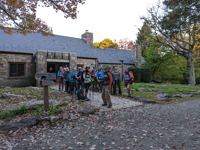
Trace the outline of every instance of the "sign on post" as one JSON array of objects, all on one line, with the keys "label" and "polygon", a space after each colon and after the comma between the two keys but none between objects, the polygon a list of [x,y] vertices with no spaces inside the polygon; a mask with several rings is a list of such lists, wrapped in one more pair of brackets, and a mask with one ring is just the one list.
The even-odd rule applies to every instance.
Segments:
[{"label": "sign on post", "polygon": [[36,73],[35,75],[35,79],[40,81],[40,86],[43,86],[44,88],[44,108],[46,112],[49,108],[48,92],[48,86],[50,86],[54,84],[54,81],[51,80],[56,80],[56,73]]},{"label": "sign on post", "polygon": [[41,86],[49,86],[54,85],[54,81],[48,80],[42,80],[41,83],[42,83]]},{"label": "sign on post", "polygon": [[38,80],[56,80],[56,73],[36,73],[35,75],[35,79]]}]

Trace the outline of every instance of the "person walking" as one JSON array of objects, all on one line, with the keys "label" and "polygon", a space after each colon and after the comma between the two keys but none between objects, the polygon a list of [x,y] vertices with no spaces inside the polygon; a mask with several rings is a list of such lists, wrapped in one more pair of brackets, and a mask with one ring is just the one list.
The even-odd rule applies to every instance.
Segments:
[{"label": "person walking", "polygon": [[109,93],[110,93],[110,90],[113,78],[112,80],[112,76],[110,72],[108,72],[108,68],[106,67],[104,68],[103,83],[102,93],[102,97],[104,104],[103,102],[102,106],[107,106],[108,104],[108,108],[112,108],[112,104]]},{"label": "person walking", "polygon": [[119,91],[120,96],[122,94],[121,89],[121,84],[120,80],[121,76],[120,72],[119,72],[117,67],[114,68],[116,69],[112,72],[113,76],[113,94],[116,95],[116,87],[118,84]]},{"label": "person walking", "polygon": [[96,66],[93,66],[93,70],[91,72],[91,77],[93,80],[91,84],[92,84],[92,92],[97,91],[97,80],[95,75],[97,71],[96,68]]},{"label": "person walking", "polygon": [[131,96],[130,91],[130,86],[133,82],[134,81],[134,77],[132,75],[129,71],[127,67],[125,70],[124,77],[124,84],[128,91],[128,96],[126,97],[130,97]]},{"label": "person walking", "polygon": [[85,92],[85,101],[89,101],[90,100],[87,96],[90,85],[91,85],[89,80],[91,79],[91,75],[89,70],[90,68],[88,64],[86,67],[86,69],[83,73],[83,77]]},{"label": "person walking", "polygon": [[61,85],[62,87],[62,92],[63,90],[63,83],[64,75],[64,71],[62,67],[60,67],[57,75],[58,75],[59,81],[59,92],[61,89]]},{"label": "person walking", "polygon": [[70,72],[68,67],[67,66],[65,73],[64,72],[65,80],[65,92],[70,93],[70,81],[72,80],[71,77],[71,72]]},{"label": "person walking", "polygon": [[78,90],[79,90],[82,82],[80,81],[82,81],[81,77],[82,73],[82,68],[80,67],[78,67],[78,71],[76,76],[78,84]]},{"label": "person walking", "polygon": [[99,65],[98,70],[96,73],[96,78],[98,82],[99,86],[99,93],[102,89],[103,83],[103,75],[104,73],[101,69]]}]

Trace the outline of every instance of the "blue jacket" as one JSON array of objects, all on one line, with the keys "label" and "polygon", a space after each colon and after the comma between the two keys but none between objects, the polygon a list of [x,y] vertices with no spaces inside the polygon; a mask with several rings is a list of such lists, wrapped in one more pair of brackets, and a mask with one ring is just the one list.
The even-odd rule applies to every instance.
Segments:
[{"label": "blue jacket", "polygon": [[62,77],[63,73],[63,72],[59,70],[58,73],[58,77],[60,78],[64,78]]},{"label": "blue jacket", "polygon": [[97,72],[96,75],[97,80],[102,80],[103,78],[104,72],[101,70]]},{"label": "blue jacket", "polygon": [[72,75],[76,77],[77,76],[77,72],[73,72]]},{"label": "blue jacket", "polygon": [[64,73],[65,79],[65,81],[71,81],[72,80],[71,77],[71,72],[66,72]]}]

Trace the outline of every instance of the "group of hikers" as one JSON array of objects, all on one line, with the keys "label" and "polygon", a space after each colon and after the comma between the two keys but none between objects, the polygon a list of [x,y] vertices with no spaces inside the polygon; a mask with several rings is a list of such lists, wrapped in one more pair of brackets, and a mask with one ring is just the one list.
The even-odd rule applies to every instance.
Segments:
[{"label": "group of hikers", "polygon": [[[77,84],[78,82],[77,90],[81,89],[84,90],[85,88],[85,94],[84,98],[85,102],[91,100],[87,97],[88,91],[90,86],[92,86],[92,91],[95,92],[102,92],[102,96],[103,102],[102,106],[108,106],[108,108],[112,108],[112,103],[110,97],[110,92],[112,95],[116,95],[116,89],[117,85],[119,89],[119,94],[122,95],[121,84],[121,74],[117,67],[113,68],[109,70],[106,66],[103,71],[99,66],[96,70],[96,66],[93,66],[93,70],[91,71],[90,72],[90,68],[87,64],[86,68],[84,68],[78,67],[78,72],[75,67],[74,70],[71,74],[68,67],[63,69],[61,66],[59,72],[58,70],[59,84],[59,90],[63,89],[63,83],[65,83],[65,92],[69,93],[73,92],[72,91],[70,87],[70,83],[75,80]],[[128,91],[128,96],[126,97],[131,97],[130,90],[130,85],[133,83],[134,79],[133,73],[126,68],[124,74],[123,82],[126,87]],[[97,86],[98,83],[98,88]]]}]

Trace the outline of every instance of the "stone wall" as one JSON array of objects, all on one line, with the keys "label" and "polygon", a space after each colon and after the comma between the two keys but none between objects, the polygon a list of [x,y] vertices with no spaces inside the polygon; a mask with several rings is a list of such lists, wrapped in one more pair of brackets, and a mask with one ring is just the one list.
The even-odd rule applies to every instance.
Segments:
[{"label": "stone wall", "polygon": [[[32,75],[31,76],[35,75],[35,63],[33,61],[33,55],[31,54],[18,54],[4,53],[0,53],[0,88],[3,88],[7,86],[13,87],[18,86],[27,86],[26,80],[28,75]],[[25,63],[25,76],[21,77],[10,77],[9,72],[10,74],[9,67],[9,63],[13,63],[14,62],[21,62]]]},{"label": "stone wall", "polygon": [[70,53],[70,63],[69,64],[70,68],[70,72],[73,72],[74,68],[77,68],[77,54],[75,53]]},{"label": "stone wall", "polygon": [[85,40],[87,44],[91,46],[93,49],[93,33],[86,31],[85,33],[81,35],[81,38]]},{"label": "stone wall", "polygon": [[95,66],[97,67],[96,60],[94,59],[88,59],[78,58],[77,61],[77,65],[83,65],[84,69],[86,66],[87,65],[91,66],[90,67],[90,69],[92,69],[94,65]]}]

